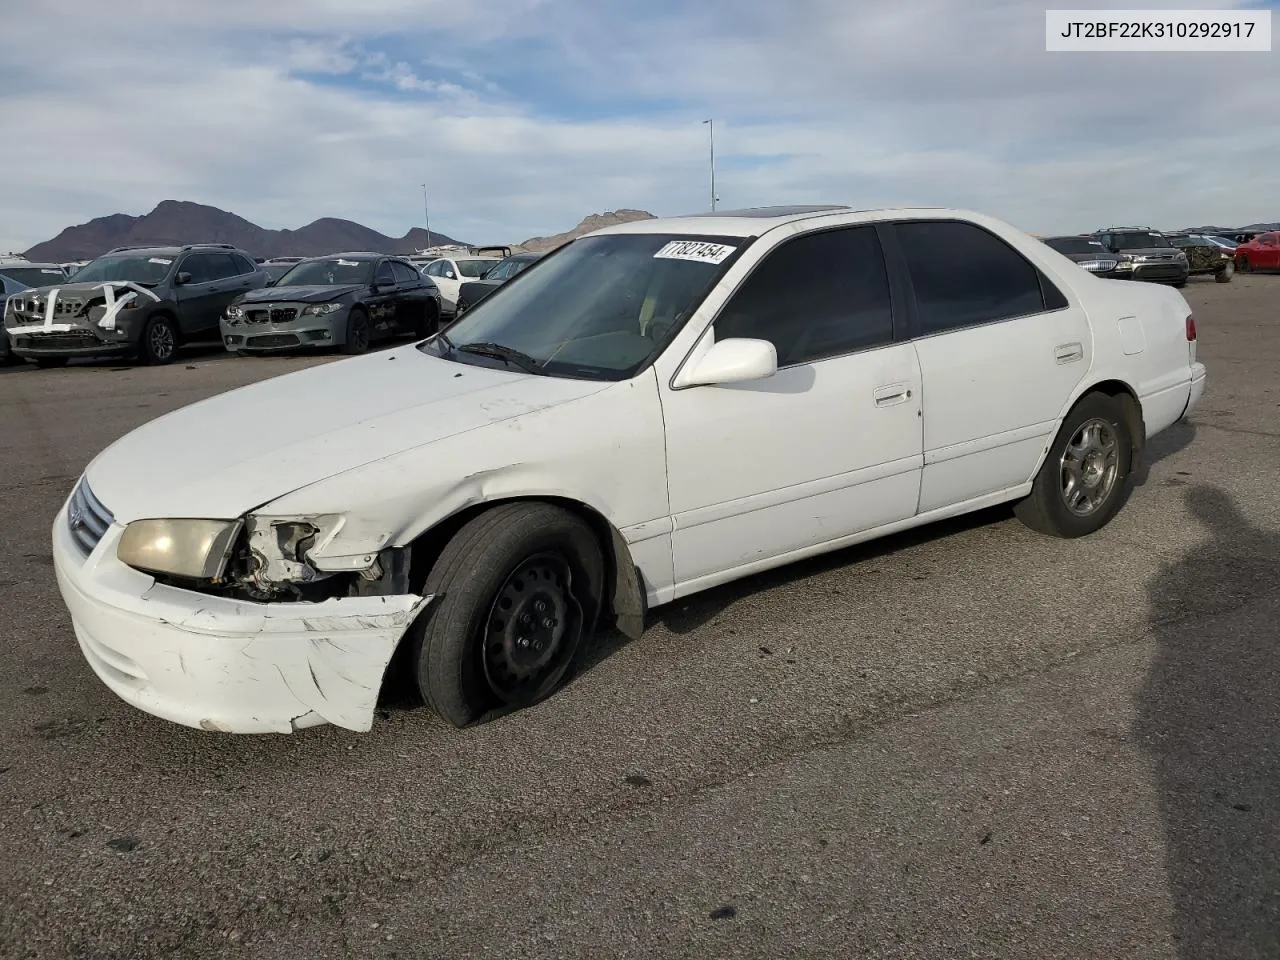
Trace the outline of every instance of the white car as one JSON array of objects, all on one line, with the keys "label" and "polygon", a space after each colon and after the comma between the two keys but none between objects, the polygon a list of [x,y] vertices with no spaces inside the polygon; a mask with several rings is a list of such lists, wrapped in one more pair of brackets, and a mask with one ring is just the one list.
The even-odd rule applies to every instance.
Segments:
[{"label": "white car", "polygon": [[[418,343],[269,379],[170,413],[119,439],[91,462],[52,526],[56,575],[83,653],[102,681],[129,703],[180,724],[231,732],[289,731],[325,722],[367,731],[389,664],[410,672],[427,704],[455,726],[469,725],[496,707],[537,703],[565,680],[597,627],[639,636],[647,609],[774,566],[1005,501],[1034,530],[1066,538],[1096,532],[1121,508],[1143,442],[1185,416],[1206,387],[1190,308],[1176,289],[1099,279],[1028,235],[991,217],[950,209],[856,211],[845,207],[790,207],[611,225],[563,246],[487,297],[445,332]],[[264,415],[301,409],[286,432],[251,429]]]},{"label": "white car", "polygon": [[441,257],[422,269],[422,273],[434,281],[440,292],[443,309],[446,316],[455,315],[459,291],[462,283],[483,278],[484,274],[504,258],[484,256]]}]

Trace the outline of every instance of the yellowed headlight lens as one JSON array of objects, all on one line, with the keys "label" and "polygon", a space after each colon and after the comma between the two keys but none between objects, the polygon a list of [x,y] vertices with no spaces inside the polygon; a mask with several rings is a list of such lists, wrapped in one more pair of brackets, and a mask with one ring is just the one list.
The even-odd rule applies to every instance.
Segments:
[{"label": "yellowed headlight lens", "polygon": [[117,558],[127,565],[145,571],[198,580],[215,580],[221,576],[232,545],[240,527],[240,521],[196,519],[148,519],[133,522],[127,525],[117,545]]}]

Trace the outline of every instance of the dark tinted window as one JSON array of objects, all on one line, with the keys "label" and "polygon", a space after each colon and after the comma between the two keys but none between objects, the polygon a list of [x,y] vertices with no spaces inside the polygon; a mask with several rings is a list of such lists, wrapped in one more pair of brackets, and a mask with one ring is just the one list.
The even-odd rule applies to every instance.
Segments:
[{"label": "dark tinted window", "polygon": [[217,278],[211,256],[207,254],[194,254],[187,257],[181,264],[180,272],[189,273],[190,277],[189,284],[197,284],[210,282]]},{"label": "dark tinted window", "polygon": [[237,275],[241,275],[253,273],[257,269],[257,265],[252,262],[247,258],[239,254],[232,254],[233,261],[235,262],[237,269]]},{"label": "dark tinted window", "polygon": [[1059,252],[1066,254],[1101,254],[1105,251],[1100,240],[1086,237],[1051,237],[1043,241],[1046,245]]},{"label": "dark tinted window", "polygon": [[239,276],[240,268],[233,257],[228,254],[209,254],[208,258],[210,262],[210,268],[213,274],[213,279],[218,280]]},{"label": "dark tinted window", "polygon": [[926,334],[1044,311],[1045,302],[1037,269],[1026,259],[993,234],[973,224],[954,221],[918,221],[898,224],[897,231],[915,293],[919,334]]},{"label": "dark tinted window", "polygon": [[377,265],[374,277],[374,283],[382,285],[393,285],[396,281],[389,261],[383,261]]},{"label": "dark tinted window", "polygon": [[780,366],[822,359],[889,342],[892,338],[892,318],[888,277],[875,227],[861,226],[807,235],[787,242],[768,254],[733,296],[715,323],[716,340],[737,337],[764,339],[774,343]]},{"label": "dark tinted window", "polygon": [[391,266],[396,282],[400,284],[408,284],[420,282],[420,276],[417,271],[406,264],[394,261],[392,261]]},{"label": "dark tinted window", "polygon": [[1138,249],[1167,248],[1170,244],[1169,240],[1157,231],[1130,231],[1128,232],[1118,232],[1112,235],[1112,245],[1118,249]]}]

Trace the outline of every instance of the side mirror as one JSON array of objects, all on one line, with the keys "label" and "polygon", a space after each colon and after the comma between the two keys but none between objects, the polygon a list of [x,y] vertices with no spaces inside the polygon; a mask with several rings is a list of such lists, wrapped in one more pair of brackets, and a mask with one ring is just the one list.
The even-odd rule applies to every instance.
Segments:
[{"label": "side mirror", "polygon": [[192,274],[188,272],[181,272],[176,275],[175,280],[175,285],[185,285],[190,283],[192,279]]},{"label": "side mirror", "polygon": [[757,339],[731,338],[715,343],[701,358],[687,375],[682,378],[681,386],[716,385],[764,379],[773,375],[777,370],[776,349],[771,342]]}]

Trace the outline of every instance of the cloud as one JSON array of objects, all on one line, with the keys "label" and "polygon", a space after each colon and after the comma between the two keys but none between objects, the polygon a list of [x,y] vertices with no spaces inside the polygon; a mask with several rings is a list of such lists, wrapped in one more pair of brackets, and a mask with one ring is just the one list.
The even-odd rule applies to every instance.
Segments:
[{"label": "cloud", "polygon": [[321,216],[347,217],[396,235],[422,222],[420,184],[427,181],[433,228],[474,241],[510,241],[566,229],[587,213],[629,206],[676,214],[705,208],[708,186],[707,116],[716,116],[717,187],[724,206],[824,200],[867,206],[904,203],[961,205],[988,211],[1035,230],[1080,230],[1118,219],[1170,225],[1277,218],[1279,129],[1270,121],[1280,68],[1269,54],[1047,54],[1044,47],[1044,4],[1027,0],[902,0],[893,4],[829,0],[736,0],[730,5],[657,0],[644,7],[616,0],[281,0],[192,5],[144,0],[47,0],[9,21],[0,37],[0,121],[6,132],[0,179],[8,187],[0,250],[25,248],[71,223],[114,212],[142,213],[167,197],[215,204],[269,227],[295,227]]}]

